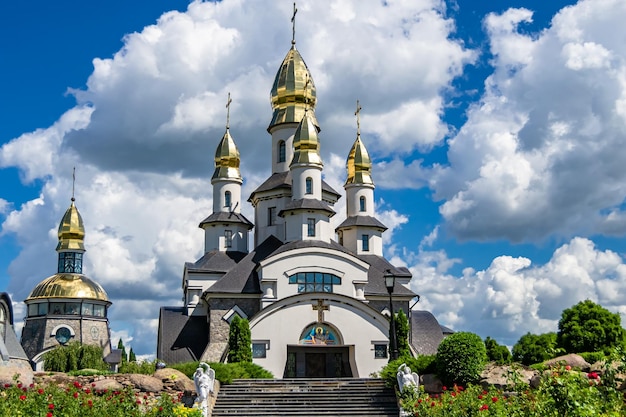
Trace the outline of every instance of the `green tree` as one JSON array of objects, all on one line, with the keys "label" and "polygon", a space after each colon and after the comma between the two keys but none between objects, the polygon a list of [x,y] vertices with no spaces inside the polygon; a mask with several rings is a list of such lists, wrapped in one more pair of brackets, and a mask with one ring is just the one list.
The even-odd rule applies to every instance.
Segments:
[{"label": "green tree", "polygon": [[131,346],[129,353],[129,362],[136,362],[136,356],[134,352],[132,347]]},{"label": "green tree", "polygon": [[487,355],[488,360],[495,362],[500,365],[512,362],[511,361],[511,353],[507,347],[502,345],[498,345],[497,341],[488,336],[484,341],[486,349]]},{"label": "green tree", "polygon": [[523,335],[513,347],[512,354],[513,360],[521,363],[525,365],[530,365],[542,362],[557,356],[556,333],[551,332],[546,334],[537,335],[529,333]]},{"label": "green tree", "polygon": [[399,357],[407,357],[411,356],[409,345],[409,323],[406,315],[402,309],[395,316],[395,325],[397,346],[398,348]]},{"label": "green tree", "polygon": [[558,326],[557,345],[569,353],[607,351],[623,344],[624,336],[624,330],[621,325],[621,319],[619,314],[611,312],[590,300],[585,300],[563,311]]},{"label": "green tree", "polygon": [[56,372],[68,372],[83,369],[97,369],[102,370],[107,369],[107,365],[103,362],[103,350],[99,346],[91,345],[81,345],[80,342],[75,341],[63,346],[57,346],[44,354],[44,370]]},{"label": "green tree", "polygon": [[438,348],[436,361],[437,373],[444,383],[448,384],[457,383],[465,385],[469,383],[476,383],[480,378],[481,373],[487,360],[485,344],[479,336],[473,333],[467,332],[457,332],[443,339]]},{"label": "green tree", "polygon": [[125,347],[121,338],[120,338],[118,342],[117,349],[122,351],[121,353],[121,357],[122,363],[126,362],[128,358],[127,355],[127,353]]},{"label": "green tree", "polygon": [[252,362],[251,335],[248,319],[241,319],[238,315],[235,315],[230,325],[229,336],[229,346],[228,363],[245,362]]}]

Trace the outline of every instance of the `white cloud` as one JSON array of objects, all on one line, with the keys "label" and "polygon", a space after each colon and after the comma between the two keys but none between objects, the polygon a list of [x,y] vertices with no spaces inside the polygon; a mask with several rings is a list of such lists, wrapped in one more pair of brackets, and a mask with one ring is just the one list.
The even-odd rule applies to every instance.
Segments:
[{"label": "white cloud", "polygon": [[554,251],[551,259],[545,265],[533,265],[530,259],[522,257],[500,256],[494,259],[486,270],[479,271],[466,269],[460,277],[448,274],[450,266],[462,260],[450,260],[443,251],[423,251],[408,254],[407,259],[414,277],[410,287],[422,296],[417,308],[430,310],[444,324],[459,330],[476,332],[483,337],[490,336],[508,345],[512,345],[526,332],[537,334],[557,330],[557,324],[563,310],[585,299],[589,299],[614,312],[626,313],[625,291],[626,285],[626,264],[620,256],[609,250],[598,250],[590,239],[576,237]]},{"label": "white cloud", "polygon": [[626,127],[625,109],[626,85],[626,45],[617,40],[626,36],[626,29],[622,22],[626,15],[626,2],[604,0],[600,1],[583,1],[562,10],[553,18],[551,27],[536,34],[520,34],[519,25],[532,19],[527,9],[511,9],[500,15],[491,14],[484,20],[493,58],[494,73],[485,80],[485,92],[479,103],[470,107],[467,122],[449,142],[448,166],[433,166],[432,186],[438,199],[444,200],[440,210],[451,233],[463,239],[507,239],[515,241],[535,241],[554,235],[570,237],[579,234],[623,234],[626,227],[622,205],[626,197],[626,155],[623,144],[623,133]]}]

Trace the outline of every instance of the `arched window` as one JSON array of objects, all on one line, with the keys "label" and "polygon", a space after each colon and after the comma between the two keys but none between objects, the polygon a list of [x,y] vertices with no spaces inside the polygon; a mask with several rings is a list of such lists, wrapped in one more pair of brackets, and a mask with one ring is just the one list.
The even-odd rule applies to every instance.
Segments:
[{"label": "arched window", "polygon": [[297,284],[298,288],[298,293],[313,292],[322,292],[333,293],[333,285],[341,285],[341,278],[333,274],[314,272],[295,273],[289,277],[289,284]]},{"label": "arched window", "polygon": [[281,140],[278,144],[278,162],[285,162],[286,158],[286,146],[285,142]]},{"label": "arched window", "polygon": [[366,200],[364,196],[361,196],[359,199],[359,205],[361,213],[366,211]]},{"label": "arched window", "polygon": [[307,177],[305,181],[305,193],[308,194],[312,194],[313,192],[313,188],[312,179],[311,177]]},{"label": "arched window", "polygon": [[230,191],[226,191],[225,194],[225,202],[224,206],[227,207],[231,207],[232,202],[231,199],[231,193]]}]

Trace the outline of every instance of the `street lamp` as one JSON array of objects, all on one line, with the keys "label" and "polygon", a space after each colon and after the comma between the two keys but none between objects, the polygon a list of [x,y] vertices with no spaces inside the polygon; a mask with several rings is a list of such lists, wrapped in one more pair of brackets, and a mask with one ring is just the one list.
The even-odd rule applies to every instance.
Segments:
[{"label": "street lamp", "polygon": [[390,270],[386,270],[384,275],[385,285],[387,289],[389,296],[389,303],[391,318],[390,343],[390,360],[394,360],[398,358],[397,342],[396,338],[395,323],[395,319],[394,315],[392,295],[395,284],[396,277]]}]

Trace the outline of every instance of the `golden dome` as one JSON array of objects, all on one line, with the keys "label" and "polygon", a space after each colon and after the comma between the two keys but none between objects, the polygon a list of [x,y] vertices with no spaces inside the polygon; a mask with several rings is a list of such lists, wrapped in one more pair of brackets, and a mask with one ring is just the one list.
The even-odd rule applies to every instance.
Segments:
[{"label": "golden dome", "polygon": [[235,143],[227,128],[225,133],[216,150],[215,157],[215,170],[211,180],[222,179],[234,179],[240,181],[242,181],[241,173],[239,168],[240,164],[240,155]]},{"label": "golden dome", "polygon": [[372,164],[368,153],[360,138],[360,134],[357,134],[357,138],[354,143],[350,151],[346,162],[347,174],[346,184],[374,184],[371,175]]},{"label": "golden dome", "polygon": [[84,242],[85,231],[82,218],[74,203],[73,197],[70,207],[66,211],[62,219],[58,229],[58,237],[59,241],[56,250],[72,250],[85,251]]},{"label": "golden dome", "polygon": [[81,274],[65,273],[58,273],[47,278],[40,282],[32,291],[26,301],[45,298],[90,299],[104,301],[108,301],[108,297],[105,291],[99,284],[87,277]]},{"label": "golden dome", "polygon": [[303,118],[307,104],[314,124],[319,131],[319,126],[313,111],[316,103],[316,89],[310,73],[304,61],[294,45],[293,45],[284,59],[276,75],[271,92],[271,102],[274,113],[268,130],[277,125],[284,123],[299,123]]},{"label": "golden dome", "polygon": [[319,151],[319,145],[318,132],[313,120],[310,116],[311,112],[310,111],[306,111],[302,119],[295,132],[293,141],[294,153],[290,166],[297,164],[303,164],[323,166]]}]

